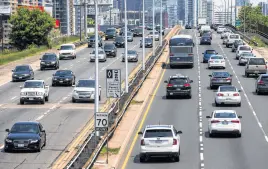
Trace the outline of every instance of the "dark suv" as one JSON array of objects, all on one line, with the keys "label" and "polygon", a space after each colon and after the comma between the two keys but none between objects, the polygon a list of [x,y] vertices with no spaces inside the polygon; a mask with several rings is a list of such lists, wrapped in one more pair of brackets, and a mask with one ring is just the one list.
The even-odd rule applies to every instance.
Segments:
[{"label": "dark suv", "polygon": [[105,36],[105,40],[113,39],[117,36],[117,32],[115,28],[108,28],[106,31]]},{"label": "dark suv", "polygon": [[59,61],[57,55],[54,53],[45,53],[42,57],[41,59],[40,57],[40,69],[41,71],[45,69],[46,68],[51,68],[58,69],[59,67]]},{"label": "dark suv", "polygon": [[118,36],[117,38],[116,36],[114,43],[116,47],[123,47],[124,49],[125,45],[125,40],[122,36]]},{"label": "dark suv", "polygon": [[190,100],[192,96],[191,89],[191,84],[193,81],[194,80],[190,80],[188,76],[185,76],[178,74],[174,76],[170,76],[169,80],[164,82],[167,83],[166,90],[166,98],[168,99],[173,96],[187,96]]},{"label": "dark suv", "polygon": [[268,74],[264,74],[260,75],[256,81],[255,88],[256,88],[255,90],[258,95],[260,95],[262,93],[267,93],[268,91]]},{"label": "dark suv", "polygon": [[104,46],[104,50],[107,56],[109,56],[116,57],[117,55],[117,49],[115,45],[111,43],[105,43]]},{"label": "dark suv", "polygon": [[[88,47],[94,47],[95,45],[95,35],[91,36],[88,38]],[[102,37],[100,36],[98,36],[98,46],[101,47],[102,45]]]}]

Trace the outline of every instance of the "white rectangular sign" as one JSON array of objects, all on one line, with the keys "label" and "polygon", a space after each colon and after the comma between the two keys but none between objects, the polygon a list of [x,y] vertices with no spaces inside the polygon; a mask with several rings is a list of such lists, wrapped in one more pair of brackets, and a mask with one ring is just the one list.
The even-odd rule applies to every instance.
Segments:
[{"label": "white rectangular sign", "polygon": [[99,131],[107,131],[108,129],[109,122],[108,119],[108,113],[104,112],[97,112],[96,115],[95,119],[96,121],[96,130]]},{"label": "white rectangular sign", "polygon": [[10,15],[11,11],[11,7],[7,6],[0,6],[0,14],[9,15]]},{"label": "white rectangular sign", "polygon": [[120,98],[121,94],[121,70],[119,69],[107,69],[106,72],[106,89],[107,87],[106,94],[107,98]]}]

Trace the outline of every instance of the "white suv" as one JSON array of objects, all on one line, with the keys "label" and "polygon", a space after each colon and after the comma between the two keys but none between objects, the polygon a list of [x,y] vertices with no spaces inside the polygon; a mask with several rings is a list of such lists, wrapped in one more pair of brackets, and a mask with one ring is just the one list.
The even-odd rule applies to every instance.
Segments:
[{"label": "white suv", "polygon": [[58,50],[59,50],[59,60],[69,58],[75,59],[76,57],[76,48],[74,44],[63,44],[63,46],[62,44]]},{"label": "white suv", "polygon": [[173,125],[147,125],[143,132],[140,132],[137,134],[142,135],[140,145],[140,162],[144,162],[148,160],[150,158],[148,157],[158,156],[171,157],[174,161],[178,162],[180,159],[180,138],[179,134],[183,133],[182,132],[175,129]]}]

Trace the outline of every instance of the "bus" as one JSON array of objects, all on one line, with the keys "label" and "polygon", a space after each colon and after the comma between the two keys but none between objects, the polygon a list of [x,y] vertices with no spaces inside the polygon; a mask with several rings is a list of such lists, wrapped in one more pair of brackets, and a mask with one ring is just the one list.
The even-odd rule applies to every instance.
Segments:
[{"label": "bus", "polygon": [[194,58],[193,49],[195,45],[193,41],[193,39],[191,35],[174,35],[169,41],[169,47],[170,51],[169,56],[169,62],[170,68],[172,68],[176,66],[190,66],[192,69],[194,66]]}]

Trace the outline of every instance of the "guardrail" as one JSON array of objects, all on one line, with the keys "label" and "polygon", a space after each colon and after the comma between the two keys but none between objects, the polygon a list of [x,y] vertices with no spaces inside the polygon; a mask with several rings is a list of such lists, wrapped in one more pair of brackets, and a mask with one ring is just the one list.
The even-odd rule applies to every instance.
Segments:
[{"label": "guardrail", "polygon": [[[168,42],[164,39],[162,45],[157,47],[155,51],[155,55],[150,56],[147,60],[145,64],[145,71],[143,71],[141,66],[129,83],[129,93],[122,92],[120,99],[114,99],[112,102],[108,112],[109,120],[109,128],[108,132],[99,132],[99,136],[96,136],[94,131],[90,134],[84,143],[80,148],[78,152],[74,157],[67,165],[64,169],[76,169],[81,168],[86,169],[91,168],[102,148],[106,143],[108,139],[112,136],[115,130],[125,113],[127,108],[136,94],[139,89],[151,70],[163,51]],[[179,27],[173,28],[173,32],[179,29]]]}]

